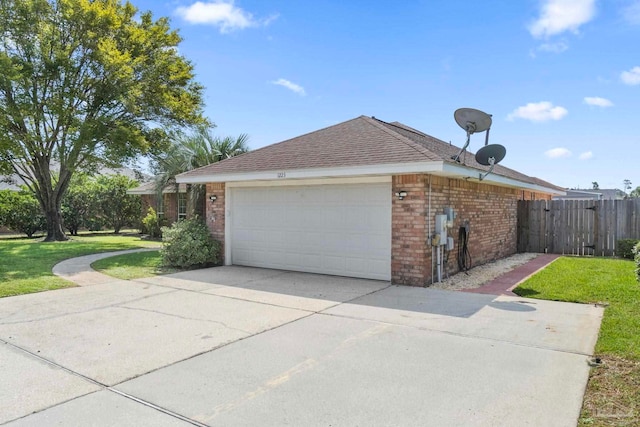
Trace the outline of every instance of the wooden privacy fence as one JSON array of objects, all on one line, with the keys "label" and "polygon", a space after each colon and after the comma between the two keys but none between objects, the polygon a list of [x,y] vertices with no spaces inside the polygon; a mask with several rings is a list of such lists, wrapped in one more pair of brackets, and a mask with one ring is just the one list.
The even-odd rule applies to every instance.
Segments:
[{"label": "wooden privacy fence", "polygon": [[640,239],[640,198],[623,200],[556,200],[518,201],[517,226],[518,251],[580,255],[615,256],[617,241],[621,239]]}]

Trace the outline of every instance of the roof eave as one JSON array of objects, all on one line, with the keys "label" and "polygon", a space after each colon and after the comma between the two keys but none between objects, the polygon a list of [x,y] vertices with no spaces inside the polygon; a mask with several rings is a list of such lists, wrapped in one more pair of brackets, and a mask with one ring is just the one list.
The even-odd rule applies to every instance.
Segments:
[{"label": "roof eave", "polygon": [[[461,165],[456,165],[442,161],[429,161],[427,162],[418,162],[341,167],[285,170],[256,171],[252,172],[208,174],[197,175],[186,173],[176,176],[177,182],[194,184],[232,182],[269,181],[340,177],[348,177],[421,173],[429,173],[460,178],[478,179],[479,174],[483,171]],[[566,193],[559,190],[490,173],[483,181],[484,183],[516,188],[556,195],[562,195]]]},{"label": "roof eave", "polygon": [[181,183],[190,183],[195,184],[221,182],[234,182],[268,180],[299,179],[306,179],[336,177],[349,177],[379,175],[385,175],[438,172],[442,170],[443,161],[428,161],[426,162],[416,162],[389,164],[383,164],[321,168],[261,171],[234,173],[207,174],[199,175],[186,173],[176,176],[176,182]]},{"label": "roof eave", "polygon": [[[482,182],[488,184],[492,184],[501,186],[512,187],[554,195],[565,195],[566,192],[553,188],[548,187],[511,178],[493,173],[491,173],[484,178]],[[449,163],[445,163],[442,172],[450,176],[465,179],[479,180],[480,174],[484,174],[486,172],[473,168]]]}]

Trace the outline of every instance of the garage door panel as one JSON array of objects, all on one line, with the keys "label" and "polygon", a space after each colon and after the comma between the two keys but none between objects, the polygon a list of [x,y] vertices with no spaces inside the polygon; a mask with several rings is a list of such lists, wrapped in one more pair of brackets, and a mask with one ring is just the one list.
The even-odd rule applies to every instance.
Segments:
[{"label": "garage door panel", "polygon": [[361,184],[241,188],[231,188],[230,236],[231,260],[233,264],[390,280],[391,225],[391,185],[387,184]]}]

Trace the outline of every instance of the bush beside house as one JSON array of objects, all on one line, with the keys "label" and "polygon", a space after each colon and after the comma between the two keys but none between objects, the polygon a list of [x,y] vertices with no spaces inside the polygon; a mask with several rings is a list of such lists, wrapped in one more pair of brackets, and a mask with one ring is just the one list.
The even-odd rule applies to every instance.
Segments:
[{"label": "bush beside house", "polygon": [[209,266],[219,263],[221,245],[211,236],[208,227],[198,218],[177,221],[170,227],[162,227],[163,245],[161,252],[163,266],[168,267],[184,269]]}]

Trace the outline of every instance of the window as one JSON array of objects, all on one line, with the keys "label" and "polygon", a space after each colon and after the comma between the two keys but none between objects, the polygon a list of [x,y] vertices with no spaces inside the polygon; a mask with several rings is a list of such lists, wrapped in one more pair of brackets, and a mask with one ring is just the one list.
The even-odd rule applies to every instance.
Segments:
[{"label": "window", "polygon": [[178,220],[185,219],[186,219],[187,215],[187,194],[185,193],[178,193]]}]

